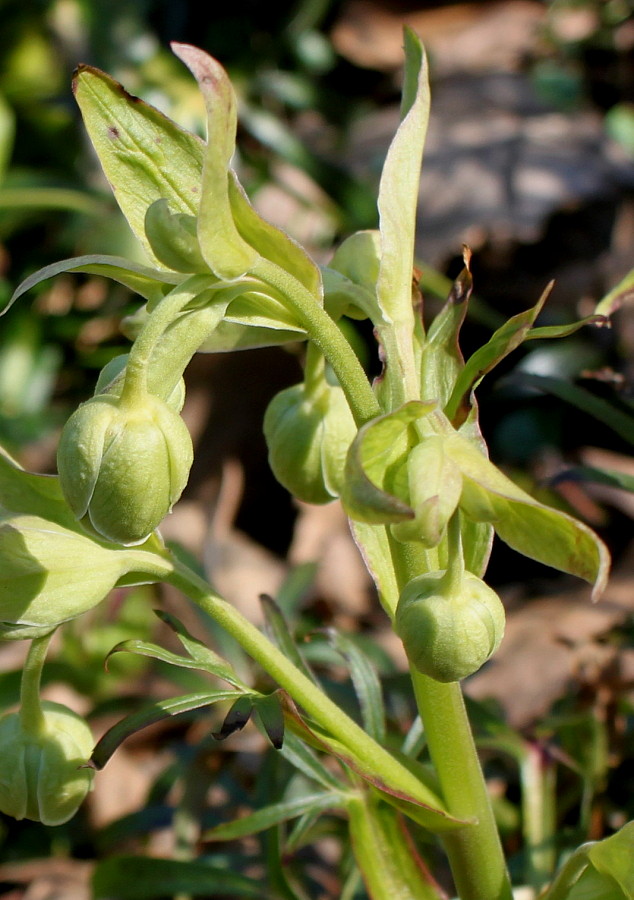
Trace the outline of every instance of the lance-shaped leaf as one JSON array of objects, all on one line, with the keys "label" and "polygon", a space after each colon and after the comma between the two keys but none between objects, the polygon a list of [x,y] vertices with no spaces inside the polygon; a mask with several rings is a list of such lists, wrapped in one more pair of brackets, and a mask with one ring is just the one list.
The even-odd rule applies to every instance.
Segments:
[{"label": "lance-shaped leaf", "polygon": [[385,743],[386,734],[385,719],[385,710],[380,680],[373,663],[353,639],[333,630],[329,636],[332,644],[346,659],[361,711],[364,729],[372,737],[380,743]]},{"label": "lance-shaped leaf", "polygon": [[200,839],[207,841],[225,841],[234,840],[256,834],[308,813],[317,813],[335,809],[343,809],[345,802],[343,796],[334,792],[326,792],[322,792],[307,794],[264,807],[236,820],[216,826],[204,832]]},{"label": "lance-shaped leaf", "polygon": [[194,662],[200,668],[214,675],[243,690],[247,690],[247,686],[237,677],[232,667],[229,663],[201,641],[191,635],[182,623],[173,615],[163,610],[155,610],[155,614],[174,631]]},{"label": "lance-shaped leaf", "polygon": [[88,133],[116,199],[133,232],[152,260],[156,261],[145,233],[145,217],[148,207],[157,200],[166,199],[172,212],[194,215],[198,212],[204,145],[200,139],[180,127],[153,107],[127,93],[121,85],[105,73],[89,66],[80,66],[75,73],[73,88]]},{"label": "lance-shaped leaf", "polygon": [[631,303],[634,299],[634,269],[632,269],[617,285],[606,294],[598,304],[595,310],[595,314],[608,317],[625,303]]},{"label": "lance-shaped leaf", "polygon": [[254,696],[250,695],[242,695],[234,702],[225,717],[219,730],[211,733],[215,740],[222,741],[244,728],[250,719],[254,706]]},{"label": "lance-shaped leaf", "polygon": [[568,858],[557,874],[543,900],[585,900],[585,898],[601,898],[601,900],[634,900],[634,856],[632,852],[632,843],[634,839],[634,822],[629,822],[613,835],[601,841],[585,843],[576,849]]},{"label": "lance-shaped leaf", "polygon": [[378,203],[380,219],[381,253],[377,287],[379,304],[386,321],[409,323],[413,328],[413,316],[411,300],[416,212],[418,203],[421,165],[429,112],[430,101],[426,60],[420,39],[407,27],[404,33],[406,59],[401,109],[402,121],[390,146],[384,165],[381,178]]},{"label": "lance-shaped leaf", "polygon": [[457,434],[447,439],[446,451],[460,467],[463,477],[463,490],[460,502],[461,509],[471,518],[480,521],[490,522],[501,539],[522,554],[565,572],[578,576],[594,585],[593,597],[597,598],[604,589],[608,577],[610,560],[607,548],[592,530],[577,520],[558,510],[544,506],[516,485],[462,436]]},{"label": "lance-shaped leaf", "polygon": [[109,278],[122,284],[149,301],[157,302],[176,285],[183,281],[183,275],[150,268],[119,257],[103,255],[86,255],[57,262],[43,268],[28,276],[16,289],[2,312],[6,312],[15,301],[38,284],[61,273],[73,272],[99,275]]},{"label": "lance-shaped leaf", "polygon": [[279,690],[270,694],[261,696],[256,699],[254,703],[254,711],[258,721],[267,737],[275,749],[279,750],[283,747],[285,729],[284,726],[284,715],[281,696]]},{"label": "lance-shaped leaf", "polygon": [[237,105],[234,91],[226,72],[218,62],[200,49],[185,44],[173,43],[172,49],[191,71],[198,83],[204,99],[207,113],[207,141],[204,156],[198,224],[198,235],[201,252],[208,265],[219,277],[232,279],[244,275],[258,259],[258,252],[243,239],[236,226],[229,198],[230,164],[234,153],[237,122]]},{"label": "lance-shaped leaf", "polygon": [[420,368],[421,378],[421,396],[425,398],[436,398],[441,410],[448,401],[457,379],[464,366],[464,362],[458,340],[461,327],[467,312],[468,302],[472,292],[473,280],[469,269],[470,253],[465,248],[464,255],[465,267],[452,285],[447,301],[430,325],[423,346]]},{"label": "lance-shaped leaf", "polygon": [[412,424],[432,411],[436,406],[435,401],[429,402],[411,401],[395,411],[373,419],[360,429],[350,448],[346,462],[344,483],[341,496],[344,507],[352,519],[373,524],[399,522],[414,518],[414,512],[404,499],[408,495],[407,472],[404,466],[408,452],[417,436],[411,437],[408,433]]},{"label": "lance-shaped leaf", "polygon": [[487,343],[473,353],[456,379],[453,390],[444,410],[446,416],[458,426],[468,414],[468,395],[496,365],[523,342],[552,290],[553,282],[546,288],[535,306],[507,320],[492,336]]},{"label": "lance-shaped leaf", "polygon": [[106,764],[114,752],[126,738],[150,725],[181,714],[209,707],[219,702],[236,698],[236,690],[217,690],[208,692],[191,694],[165,700],[159,700],[126,717],[108,730],[101,738],[96,745],[91,758],[91,763],[95,768],[100,769]]}]

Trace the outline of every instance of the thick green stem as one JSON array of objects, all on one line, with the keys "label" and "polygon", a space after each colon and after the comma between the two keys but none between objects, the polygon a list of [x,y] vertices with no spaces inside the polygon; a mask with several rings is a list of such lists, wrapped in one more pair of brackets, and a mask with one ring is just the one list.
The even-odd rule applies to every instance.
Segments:
[{"label": "thick green stem", "polygon": [[[441,683],[424,675],[412,666],[410,670],[419,712],[424,725],[430,756],[439,779],[444,800],[451,815],[461,818],[474,818],[478,821],[467,828],[441,836],[449,861],[460,900],[510,900],[512,893],[507,869],[481,766],[476,750],[459,682]],[[416,545],[402,545],[403,549],[394,543],[391,548],[395,567],[402,584],[425,571],[426,557],[422,547],[417,555]],[[459,518],[456,514],[450,527],[454,545]]]},{"label": "thick green stem", "polygon": [[424,724],[430,755],[440,781],[444,799],[451,814],[461,818],[476,817],[477,823],[459,831],[442,836],[451,867],[459,897],[463,900],[510,900],[512,893],[496,825],[466,711],[459,682],[446,684],[435,681],[412,668],[411,674],[419,710]]},{"label": "thick green stem", "polygon": [[248,273],[268,284],[280,293],[294,312],[312,340],[331,365],[345,393],[356,423],[360,426],[381,413],[381,409],[360,363],[354,352],[336,324],[314,297],[298,280],[278,266],[265,259],[261,259]]},{"label": "thick green stem", "polygon": [[173,572],[165,580],[182,590],[215,620],[293,699],[320,726],[343,746],[350,749],[359,761],[372,772],[378,773],[386,786],[395,785],[402,794],[434,808],[438,807],[438,798],[389,752],[375,741],[316,685],[293,664],[278,648],[235,608],[212,591],[209,585],[181,563],[175,560]]},{"label": "thick green stem", "polygon": [[24,732],[34,737],[40,736],[44,726],[44,718],[41,705],[40,690],[42,672],[49,644],[54,631],[46,635],[32,640],[22,672],[20,694],[20,721]]},{"label": "thick green stem", "polygon": [[147,392],[147,372],[155,347],[167,328],[193,299],[206,290],[210,290],[209,277],[202,275],[194,275],[184,281],[163,298],[152,312],[132,346],[126,368],[126,375],[121,395],[121,402],[133,404],[144,397]]}]

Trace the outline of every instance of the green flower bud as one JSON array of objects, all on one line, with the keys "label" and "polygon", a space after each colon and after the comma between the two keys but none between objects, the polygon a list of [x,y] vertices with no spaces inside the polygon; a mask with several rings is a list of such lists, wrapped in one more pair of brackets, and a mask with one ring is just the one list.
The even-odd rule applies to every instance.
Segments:
[{"label": "green flower bud", "polygon": [[198,242],[196,217],[182,213],[171,213],[167,200],[158,199],[148,207],[145,218],[145,234],[152,250],[159,261],[172,270],[185,273],[210,272],[209,268],[202,256]]},{"label": "green flower bud", "polygon": [[324,378],[319,389],[309,393],[303,383],[284,390],[275,396],[267,408],[264,419],[264,432],[269,452],[269,462],[277,480],[301,501],[317,504],[331,502],[340,492],[347,451],[356,433],[356,426],[340,385],[331,385]]},{"label": "green flower bud", "polygon": [[79,407],[66,423],[58,449],[58,464],[60,483],[68,504],[79,519],[85,519],[101,535],[111,541],[122,544],[139,544],[157,527],[185,488],[193,457],[191,438],[183,421],[168,405],[154,396],[146,395],[142,402],[133,406],[120,404],[117,397],[105,394],[96,396]]},{"label": "green flower bud", "polygon": [[402,592],[396,611],[395,628],[403,643],[410,661],[419,671],[440,682],[454,682],[473,674],[491,657],[501,642],[504,633],[505,615],[503,606],[497,594],[480,579],[468,571],[458,579],[447,571],[438,571],[414,578]]},{"label": "green flower bud", "polygon": [[0,756],[2,763],[0,774],[0,811],[19,820],[26,818],[49,825],[59,825],[69,820],[76,812],[92,785],[94,770],[86,766],[93,749],[93,736],[86,722],[71,710],[59,704],[42,701],[42,727],[32,734],[24,729],[19,712],[11,713],[0,718]]}]

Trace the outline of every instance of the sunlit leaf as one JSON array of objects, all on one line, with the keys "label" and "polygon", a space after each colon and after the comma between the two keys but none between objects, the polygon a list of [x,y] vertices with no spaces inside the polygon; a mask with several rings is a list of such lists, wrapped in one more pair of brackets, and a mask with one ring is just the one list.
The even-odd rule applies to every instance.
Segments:
[{"label": "sunlit leaf", "polygon": [[156,261],[145,235],[145,217],[148,207],[157,200],[166,199],[172,211],[197,215],[201,193],[200,184],[203,161],[204,145],[199,138],[184,130],[153,107],[127,93],[121,85],[105,73],[89,66],[80,66],[75,75],[73,86],[76,100],[81,110],[85,126],[116,199],[132,230],[152,260]]},{"label": "sunlit leaf", "polygon": [[271,805],[256,811],[239,819],[216,826],[204,832],[200,839],[207,841],[222,841],[233,840],[259,833],[265,830],[305,814],[330,810],[342,806],[341,795],[334,792],[325,793],[321,792],[297,797]]}]

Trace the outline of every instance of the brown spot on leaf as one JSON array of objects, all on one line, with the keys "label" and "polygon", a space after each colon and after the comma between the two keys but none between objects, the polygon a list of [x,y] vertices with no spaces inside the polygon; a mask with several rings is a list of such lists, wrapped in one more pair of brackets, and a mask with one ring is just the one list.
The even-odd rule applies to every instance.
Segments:
[{"label": "brown spot on leaf", "polygon": [[108,136],[113,139],[116,139],[120,137],[119,129],[115,126],[109,126],[108,129]]}]

